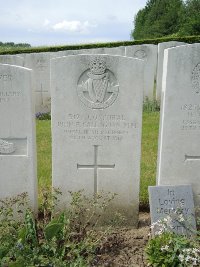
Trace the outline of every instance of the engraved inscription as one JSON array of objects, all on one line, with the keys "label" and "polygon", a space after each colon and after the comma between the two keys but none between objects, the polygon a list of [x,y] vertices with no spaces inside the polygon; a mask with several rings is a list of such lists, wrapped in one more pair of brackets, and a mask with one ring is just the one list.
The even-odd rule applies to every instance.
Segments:
[{"label": "engraved inscription", "polygon": [[14,143],[11,143],[4,140],[0,139],[0,154],[9,154],[13,153],[16,149]]},{"label": "engraved inscription", "polygon": [[104,109],[108,107],[114,103],[118,95],[119,89],[119,85],[114,75],[111,71],[107,69],[106,63],[103,57],[95,57],[90,60],[89,66],[90,70],[85,71],[80,77],[78,83],[77,91],[80,99],[86,106],[92,109]]},{"label": "engraved inscription", "polygon": [[20,91],[12,91],[12,84],[13,76],[10,74],[5,73],[1,73],[0,76],[0,104],[3,103],[9,102],[11,99],[20,97],[22,96],[22,92]]},{"label": "engraved inscription", "polygon": [[58,121],[57,125],[62,131],[62,128],[64,132],[68,137],[69,139],[74,140],[79,140],[102,141],[118,141],[116,142],[122,141],[124,137],[128,136],[130,134],[130,130],[137,128],[137,123],[127,120],[123,114],[85,114],[85,115],[77,113],[78,114],[68,114],[66,121]]},{"label": "engraved inscription", "polygon": [[181,130],[190,130],[188,131],[200,130],[200,104],[183,104],[181,107],[181,111],[183,112],[184,118],[181,122]]},{"label": "engraved inscription", "polygon": [[199,94],[200,92],[200,63],[198,63],[195,67],[192,72],[192,86],[196,94]]},{"label": "engraved inscription", "polygon": [[98,169],[113,169],[115,168],[115,164],[107,165],[109,164],[98,164],[98,150],[99,146],[98,145],[94,145],[94,163],[90,165],[88,164],[83,165],[79,164],[77,164],[77,169],[93,169],[94,171],[94,193],[96,194],[98,191]]},{"label": "engraved inscription", "polygon": [[134,58],[143,59],[147,58],[147,55],[145,51],[143,50],[137,50],[134,54]]},{"label": "engraved inscription", "polygon": [[41,58],[37,60],[36,65],[37,69],[40,71],[44,71],[47,67],[48,66],[46,60],[43,58]]},{"label": "engraved inscription", "polygon": [[11,81],[12,79],[12,75],[8,74],[7,74],[3,73],[5,74],[0,74],[0,81]]}]

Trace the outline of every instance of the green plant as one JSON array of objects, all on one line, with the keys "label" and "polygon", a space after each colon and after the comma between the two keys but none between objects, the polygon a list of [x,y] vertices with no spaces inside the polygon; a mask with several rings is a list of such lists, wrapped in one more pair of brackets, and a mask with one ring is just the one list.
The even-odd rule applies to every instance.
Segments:
[{"label": "green plant", "polygon": [[[1,200],[0,227],[1,234],[0,239],[0,267],[21,267],[25,266],[58,267],[66,266],[73,267],[77,266],[84,267],[89,266],[94,260],[99,261],[95,253],[99,252],[99,247],[103,251],[105,241],[105,237],[108,233],[108,229],[98,234],[94,229],[103,213],[115,196],[112,194],[96,194],[90,198],[84,196],[82,191],[71,193],[72,200],[69,208],[62,212],[57,212],[57,205],[59,201],[59,195],[61,194],[59,190],[54,190],[52,194],[47,190],[42,192],[42,200],[38,218],[36,218],[28,206],[27,195],[23,194],[12,199]],[[116,239],[112,242],[116,242]]]},{"label": "green plant", "polygon": [[177,37],[179,36],[167,37],[158,38],[152,39],[154,38],[145,39],[130,41],[113,42],[109,43],[96,43],[72,45],[54,46],[49,47],[47,46],[40,47],[22,48],[17,48],[0,50],[0,54],[14,54],[31,53],[50,52],[54,52],[68,50],[92,49],[94,48],[109,47],[109,48],[123,46],[137,45],[144,44],[153,44],[157,45],[158,43],[172,41],[177,41],[189,43],[199,43],[200,41],[200,35],[195,35],[197,36],[191,36]]},{"label": "green plant", "polygon": [[160,111],[160,105],[158,101],[154,99],[153,100],[149,100],[148,97],[146,97],[143,103],[143,111],[146,112],[153,112]]},{"label": "green plant", "polygon": [[41,120],[51,120],[51,114],[49,112],[43,113],[40,112],[36,113],[36,119]]},{"label": "green plant", "polygon": [[[173,218],[169,216],[163,219],[158,221],[151,226],[154,230],[154,237],[150,239],[146,247],[147,262],[152,266],[157,267],[181,267],[200,266],[200,246],[199,233],[194,232],[194,229],[188,229],[188,222],[180,212],[174,213]],[[180,235],[174,232],[173,227],[174,220],[182,225],[186,230],[185,234]]]}]

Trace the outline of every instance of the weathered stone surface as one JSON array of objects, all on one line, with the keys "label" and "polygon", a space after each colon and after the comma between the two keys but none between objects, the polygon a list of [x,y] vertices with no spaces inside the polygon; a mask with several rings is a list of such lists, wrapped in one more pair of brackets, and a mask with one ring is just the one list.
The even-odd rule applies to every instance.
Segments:
[{"label": "weathered stone surface", "polygon": [[[179,234],[186,234],[191,235],[191,230],[196,230],[195,212],[194,207],[193,194],[191,185],[186,185],[172,186],[148,186],[149,193],[149,197],[151,218],[151,224],[155,223],[159,220],[163,221],[164,218],[168,220],[165,222],[169,230],[173,231]],[[160,230],[156,227],[152,228],[153,232]]]},{"label": "weathered stone surface", "polygon": [[200,130],[200,44],[193,44],[167,49],[165,52],[163,82],[163,101],[161,109],[160,134],[159,139],[158,161],[157,180],[157,185],[168,185],[191,184],[193,188],[195,202],[199,207],[200,199],[200,144],[199,140]]},{"label": "weathered stone surface", "polygon": [[3,64],[16,65],[20,66],[24,66],[24,58],[20,56],[12,55],[0,55],[0,63]]},{"label": "weathered stone surface", "polygon": [[24,54],[25,66],[25,67],[29,68],[33,70],[33,89],[35,93],[35,109],[36,113],[41,112],[41,113],[46,112],[50,112],[51,108],[51,103],[50,82],[50,65],[51,53],[32,53],[30,54]]},{"label": "weathered stone surface", "polygon": [[83,188],[86,195],[92,195],[102,191],[109,192],[114,192],[118,194],[109,213],[110,218],[114,216],[115,211],[119,211],[126,216],[128,223],[137,226],[138,215],[141,137],[142,109],[143,65],[143,61],[125,57],[104,55],[79,55],[53,59],[51,63],[52,105],[52,124],[53,168],[53,187],[59,187],[63,193],[61,200],[61,206],[68,205],[70,197],[67,191],[77,191]]},{"label": "weathered stone surface", "polygon": [[140,45],[128,46],[126,48],[126,53],[125,53],[127,57],[132,57],[144,60],[145,63],[144,68],[144,95],[143,93],[144,99],[149,98],[147,99],[151,100],[153,99],[154,87],[154,83],[157,67],[157,45],[145,44],[144,45]]},{"label": "weathered stone surface", "polygon": [[73,50],[69,50],[59,51],[54,53],[50,53],[52,54],[52,58],[60,57],[65,56],[71,55],[86,54],[103,54],[116,55],[125,56],[125,48],[124,46],[120,46],[120,47],[107,48],[107,47],[100,48],[88,49]]},{"label": "weathered stone surface", "polygon": [[36,166],[36,156],[35,152],[36,148],[35,137],[35,121],[33,109],[32,98],[31,75],[31,70],[21,67],[0,64],[0,126],[0,182],[1,186],[0,193],[0,198],[13,197],[24,192],[28,193],[30,199],[30,203],[33,209],[37,211],[37,189]]},{"label": "weathered stone surface", "polygon": [[164,50],[169,48],[179,46],[187,44],[183,42],[169,41],[171,42],[167,42],[159,43],[158,46],[158,57],[157,70],[156,87],[156,99],[159,101],[161,101],[162,87],[163,68]]}]

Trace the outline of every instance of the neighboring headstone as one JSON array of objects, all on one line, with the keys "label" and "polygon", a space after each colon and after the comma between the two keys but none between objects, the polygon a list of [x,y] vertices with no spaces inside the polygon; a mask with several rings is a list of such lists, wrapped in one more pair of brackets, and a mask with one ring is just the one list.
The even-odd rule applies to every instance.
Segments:
[{"label": "neighboring headstone", "polygon": [[152,232],[154,233],[161,230],[157,223],[160,219],[162,225],[167,228],[167,230],[172,231],[179,234],[185,234],[192,235],[196,229],[196,225],[192,187],[189,185],[181,185],[177,186],[148,186],[149,194],[150,210],[151,218],[151,222],[154,227],[152,227]]},{"label": "neighboring headstone", "polygon": [[98,48],[86,49],[72,50],[68,50],[60,51],[52,53],[52,58],[60,57],[65,56],[71,55],[86,54],[103,54],[116,55],[125,56],[125,47],[123,46],[119,46],[121,47],[106,48],[108,47]]},{"label": "neighboring headstone", "polygon": [[10,55],[0,55],[0,63],[3,64],[15,65],[20,66],[24,66],[24,58],[22,56]]},{"label": "neighboring headstone", "polygon": [[164,50],[169,48],[179,46],[187,44],[183,42],[169,41],[171,42],[167,42],[159,43],[158,46],[158,57],[157,70],[156,87],[156,99],[159,101],[161,101],[162,90],[162,86],[163,68]]},{"label": "neighboring headstone", "polygon": [[118,194],[113,204],[112,209],[108,212],[108,216],[112,217],[117,210],[127,217],[127,223],[136,226],[138,221],[139,191],[142,112],[143,63],[143,61],[125,57],[104,55],[78,55],[53,59],[51,62],[52,106],[52,123],[53,187],[62,189],[63,194],[60,202],[62,206],[69,205],[70,196],[68,191],[76,191],[84,189],[85,194],[92,195],[102,191],[107,192],[113,192]]},{"label": "neighboring headstone", "polygon": [[35,93],[35,109],[36,113],[42,112],[40,113],[50,112],[51,108],[51,103],[50,82],[50,65],[51,53],[32,53],[30,54],[24,54],[25,66],[33,70],[33,89]]},{"label": "neighboring headstone", "polygon": [[200,44],[193,44],[168,49],[165,51],[163,81],[163,101],[161,109],[161,114],[159,140],[157,178],[157,185],[169,185],[192,184],[196,206],[199,206],[200,200],[200,144],[199,140],[200,134]]},{"label": "neighboring headstone", "polygon": [[1,186],[0,191],[0,198],[13,197],[27,191],[30,201],[31,206],[36,212],[37,208],[37,189],[36,166],[36,153],[35,130],[35,119],[33,110],[31,80],[31,70],[21,67],[0,64],[0,126],[0,182]]},{"label": "neighboring headstone", "polygon": [[143,97],[144,95],[144,101],[147,97],[149,100],[153,100],[154,90],[154,84],[157,67],[157,45],[146,44],[145,45],[141,45],[127,46],[126,49],[126,56],[128,57],[132,57],[144,60],[145,61],[144,74],[144,92]]}]

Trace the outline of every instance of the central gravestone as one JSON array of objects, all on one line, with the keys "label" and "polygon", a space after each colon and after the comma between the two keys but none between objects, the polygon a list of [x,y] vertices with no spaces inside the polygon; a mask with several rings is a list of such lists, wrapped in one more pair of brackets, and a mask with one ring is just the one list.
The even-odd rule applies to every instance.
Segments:
[{"label": "central gravestone", "polygon": [[128,223],[136,226],[138,218],[140,162],[141,133],[142,115],[142,100],[143,62],[140,60],[118,56],[100,55],[77,55],[53,59],[51,68],[52,100],[52,134],[53,156],[53,187],[62,189],[61,206],[69,204],[70,198],[68,191],[76,191],[84,189],[85,194],[92,195],[102,191],[107,192],[112,192],[118,194],[113,203],[111,217],[115,211],[120,212],[126,216]]}]

